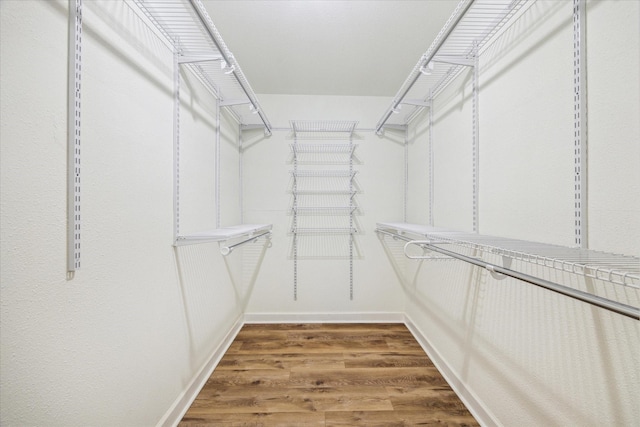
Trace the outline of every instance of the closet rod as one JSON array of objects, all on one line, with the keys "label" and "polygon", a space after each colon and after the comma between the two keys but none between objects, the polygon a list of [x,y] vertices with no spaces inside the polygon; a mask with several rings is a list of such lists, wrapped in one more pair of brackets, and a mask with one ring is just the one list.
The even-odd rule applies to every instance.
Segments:
[{"label": "closet rod", "polygon": [[418,256],[409,256],[406,251],[408,246],[414,244],[445,255],[486,269],[489,271],[511,277],[552,291],[596,306],[632,318],[636,320],[640,320],[640,309],[635,307],[604,298],[536,277],[492,264],[486,262],[435,246],[428,240],[414,240],[401,235],[377,229],[376,232],[393,237],[407,242],[404,248],[405,256],[411,259],[422,259]]},{"label": "closet rod", "polygon": [[469,1],[456,17],[455,21],[451,23],[441,38],[436,43],[434,47],[429,49],[427,53],[424,54],[416,66],[413,71],[414,74],[410,82],[401,95],[394,100],[392,107],[390,107],[383,118],[376,127],[376,134],[380,135],[383,127],[393,112],[403,100],[421,76],[420,68],[428,64],[434,57],[453,31],[457,26],[471,6],[475,0],[469,0]]},{"label": "closet rod", "polygon": [[204,15],[202,10],[203,6],[200,0],[189,0],[197,14],[199,19],[209,35],[211,39],[222,56],[224,61],[230,66],[235,66],[232,72],[239,85],[248,98],[251,104],[259,116],[264,125],[267,135],[271,136],[272,132],[270,123],[264,115],[257,100],[253,95],[253,90],[246,87],[243,75],[237,73],[235,67],[239,67],[223,41],[219,40],[217,32],[212,29],[208,21],[208,16]]},{"label": "closet rod", "polygon": [[225,256],[229,255],[235,248],[243,245],[250,242],[253,242],[262,237],[265,236],[268,241],[271,237],[272,231],[267,231],[267,232],[257,235],[232,245],[220,247],[221,254]]}]

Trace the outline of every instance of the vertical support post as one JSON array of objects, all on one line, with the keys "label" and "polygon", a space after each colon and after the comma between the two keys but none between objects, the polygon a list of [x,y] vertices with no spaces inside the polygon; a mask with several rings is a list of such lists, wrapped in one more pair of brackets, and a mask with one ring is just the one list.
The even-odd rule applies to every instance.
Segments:
[{"label": "vertical support post", "polygon": [[428,134],[429,138],[428,152],[429,160],[428,158],[429,180],[429,215],[428,222],[430,226],[434,225],[433,209],[434,203],[434,187],[435,189],[434,178],[435,175],[434,170],[434,153],[433,126],[433,98],[430,89],[429,100],[429,130]]},{"label": "vertical support post", "polygon": [[404,184],[403,207],[403,220],[406,224],[408,216],[408,180],[409,158],[409,154],[408,125],[405,125],[404,130]]},{"label": "vertical support post", "polygon": [[68,140],[67,157],[67,168],[68,172],[67,183],[67,271],[70,279],[76,270],[80,268],[81,208],[81,91],[82,23],[82,0],[69,0],[69,35],[68,58],[68,113],[67,117],[68,127],[67,136]]},{"label": "vertical support post", "polygon": [[293,127],[294,131],[293,170],[293,187],[292,191],[293,195],[293,222],[292,226],[293,238],[293,286],[294,284],[293,295],[294,301],[297,301],[298,268],[298,259],[297,236],[298,229],[297,224],[298,201],[297,178],[298,168],[297,145],[298,145],[296,128],[294,123]]},{"label": "vertical support post", "polygon": [[221,149],[221,145],[220,141],[221,135],[221,101],[219,98],[216,102],[216,123],[215,146],[215,194],[216,214],[215,223],[217,228],[221,228],[221,212],[220,197],[221,173],[220,169],[221,161],[220,157]]},{"label": "vertical support post", "polygon": [[180,83],[181,85],[180,76],[179,53],[174,51],[173,77],[174,75],[173,84],[174,101],[173,120],[173,186],[174,234],[174,244],[180,234]]},{"label": "vertical support post", "polygon": [[473,72],[473,85],[472,116],[472,158],[473,164],[472,168],[473,180],[473,203],[472,207],[473,211],[473,232],[478,233],[479,229],[479,143],[479,96],[478,98],[479,86],[478,78],[479,70],[479,60],[477,44],[474,43],[473,55],[474,59]]},{"label": "vertical support post", "polygon": [[350,282],[349,286],[350,294],[350,300],[353,300],[354,293],[353,278],[353,256],[354,234],[354,224],[353,217],[354,213],[353,190],[353,149],[354,151],[353,142],[353,135],[351,131],[349,135],[349,152],[351,153],[349,157],[349,177],[350,175],[349,184],[349,240],[349,261],[350,265],[349,268]]},{"label": "vertical support post", "polygon": [[587,115],[587,83],[586,46],[586,0],[573,0],[573,15],[574,67],[574,220],[575,246],[588,249],[588,220],[587,216],[588,208],[588,193],[587,156],[588,138]]},{"label": "vertical support post", "polygon": [[239,167],[239,201],[240,219],[240,223],[244,225],[244,214],[243,191],[243,141],[243,125],[239,123],[238,132],[238,145]]}]

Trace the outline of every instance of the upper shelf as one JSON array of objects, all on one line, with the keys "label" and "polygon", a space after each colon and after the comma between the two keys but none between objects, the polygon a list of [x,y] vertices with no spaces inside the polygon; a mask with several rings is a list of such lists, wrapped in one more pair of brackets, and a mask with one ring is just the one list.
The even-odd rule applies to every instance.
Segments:
[{"label": "upper shelf", "polygon": [[466,67],[473,66],[478,55],[482,52],[483,48],[504,25],[511,20],[526,2],[526,0],[462,0],[458,5],[427,51],[420,58],[376,126],[376,131],[379,135],[385,125],[406,125],[440,92]]},{"label": "upper shelf", "polygon": [[469,248],[483,252],[495,254],[512,259],[544,266],[621,285],[640,288],[640,260],[636,257],[609,253],[598,251],[548,244],[455,231],[422,225],[402,223],[377,223],[377,229],[404,236],[414,236],[419,239],[433,240],[433,244],[446,244]]},{"label": "upper shelf", "polygon": [[271,135],[272,127],[261,107],[254,92],[233,55],[226,45],[207,12],[201,0],[135,0],[133,1],[174,47],[179,56],[178,62],[187,66],[196,74],[213,94],[221,101],[221,105],[231,109],[242,125],[264,125],[267,134]]}]

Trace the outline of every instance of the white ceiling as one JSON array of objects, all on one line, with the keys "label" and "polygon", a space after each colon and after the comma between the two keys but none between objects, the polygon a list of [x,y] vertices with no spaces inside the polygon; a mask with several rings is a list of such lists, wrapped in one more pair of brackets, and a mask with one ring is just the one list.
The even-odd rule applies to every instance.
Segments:
[{"label": "white ceiling", "polygon": [[256,93],[273,94],[349,95],[360,96],[394,96],[420,57],[427,49],[457,5],[457,0],[269,0],[262,1],[242,0],[203,0],[208,12]]}]

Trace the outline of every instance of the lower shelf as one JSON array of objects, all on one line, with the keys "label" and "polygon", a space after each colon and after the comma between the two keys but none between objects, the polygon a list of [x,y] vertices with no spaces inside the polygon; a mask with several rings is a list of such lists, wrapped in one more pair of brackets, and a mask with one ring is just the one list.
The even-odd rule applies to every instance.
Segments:
[{"label": "lower shelf", "polygon": [[220,242],[234,239],[251,238],[271,231],[273,224],[244,224],[240,225],[236,225],[179,236],[175,239],[174,246],[188,245],[212,242]]}]

